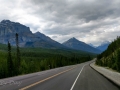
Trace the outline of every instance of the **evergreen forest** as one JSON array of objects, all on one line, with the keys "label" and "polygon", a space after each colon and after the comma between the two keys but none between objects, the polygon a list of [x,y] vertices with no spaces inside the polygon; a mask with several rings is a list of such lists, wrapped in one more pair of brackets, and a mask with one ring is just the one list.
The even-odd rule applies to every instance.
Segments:
[{"label": "evergreen forest", "polygon": [[45,70],[55,68],[64,66],[69,65],[77,64],[91,60],[94,56],[95,58],[95,54],[90,53],[81,51],[74,50],[68,49],[57,49],[39,48],[21,48],[19,47],[19,43],[18,39],[19,37],[17,33],[16,35],[16,46],[11,46],[11,45],[9,41],[7,45],[3,44],[0,44],[0,78],[4,78],[9,77],[20,75],[36,72]]},{"label": "evergreen forest", "polygon": [[108,46],[107,50],[106,50],[102,53],[97,56],[96,64],[101,66],[108,67],[119,72],[120,72],[120,37],[118,37]]}]

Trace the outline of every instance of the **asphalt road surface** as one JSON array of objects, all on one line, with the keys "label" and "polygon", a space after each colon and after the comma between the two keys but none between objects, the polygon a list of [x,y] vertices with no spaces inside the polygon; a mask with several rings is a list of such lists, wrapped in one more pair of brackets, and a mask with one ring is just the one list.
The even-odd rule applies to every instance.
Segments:
[{"label": "asphalt road surface", "polygon": [[29,74],[21,76],[9,78],[4,79],[0,79],[0,90],[120,90],[118,87],[117,87],[112,83],[104,77],[90,67],[89,65],[91,62],[92,61],[76,65],[69,66],[53,69],[40,72]]}]

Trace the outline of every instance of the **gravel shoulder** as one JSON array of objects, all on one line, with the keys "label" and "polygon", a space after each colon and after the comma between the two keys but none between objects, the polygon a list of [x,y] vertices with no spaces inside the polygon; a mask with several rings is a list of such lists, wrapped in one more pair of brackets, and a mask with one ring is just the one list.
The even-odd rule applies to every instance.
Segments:
[{"label": "gravel shoulder", "polygon": [[95,65],[95,62],[94,62],[90,64],[91,67],[98,72],[107,78],[118,86],[120,87],[120,73],[112,70],[108,68],[102,67]]}]

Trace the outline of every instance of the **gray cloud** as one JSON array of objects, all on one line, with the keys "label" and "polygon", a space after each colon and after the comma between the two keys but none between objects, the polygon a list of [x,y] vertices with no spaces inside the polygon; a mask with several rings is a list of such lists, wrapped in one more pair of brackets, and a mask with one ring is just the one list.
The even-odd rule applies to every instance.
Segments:
[{"label": "gray cloud", "polygon": [[[36,5],[37,8],[40,14],[44,13],[44,16],[46,12],[46,18],[50,19],[51,20],[57,21],[57,19],[59,19],[58,22],[63,22],[67,20],[68,18],[73,17],[73,19],[79,20],[78,19],[82,20],[82,19],[86,21],[87,22],[92,21],[98,19],[104,19],[106,17],[114,17],[114,15],[119,16],[120,13],[119,10],[120,1],[116,0],[116,1],[111,0],[107,1],[106,0],[102,0],[98,2],[97,0],[73,0],[75,1],[69,0],[58,0],[60,1],[56,0],[31,0],[34,5]],[[50,15],[47,15],[48,14]]]},{"label": "gray cloud", "polygon": [[104,42],[105,41],[110,41],[114,39],[119,35],[120,31],[120,26],[119,28],[120,22],[120,1],[118,0],[99,0],[101,1],[95,0],[16,0],[18,1],[13,0],[12,4],[9,0],[1,1],[3,0],[0,0],[1,5],[0,8],[1,15],[0,16],[0,20],[4,19],[8,19],[22,23],[29,26],[33,32],[39,31],[43,33],[44,33],[57,41],[62,42],[72,37],[76,37],[78,39],[87,43],[91,43],[95,45],[98,45]]}]

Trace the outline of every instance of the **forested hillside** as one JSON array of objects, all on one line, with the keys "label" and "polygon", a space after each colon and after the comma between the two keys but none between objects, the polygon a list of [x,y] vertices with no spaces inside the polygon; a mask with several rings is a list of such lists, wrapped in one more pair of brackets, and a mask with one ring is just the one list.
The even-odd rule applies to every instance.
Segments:
[{"label": "forested hillside", "polygon": [[40,71],[63,66],[76,64],[91,60],[95,55],[90,53],[78,51],[76,50],[60,49],[55,49],[31,48],[19,48],[19,46],[15,47],[16,46],[12,47],[9,42],[8,45],[0,44],[0,78],[3,78],[13,76],[24,74]]},{"label": "forested hillside", "polygon": [[104,51],[104,52],[97,56],[97,59],[96,64],[98,65],[105,66],[111,68],[120,72],[120,37],[116,37],[118,38],[112,42],[108,47],[108,49]]}]

